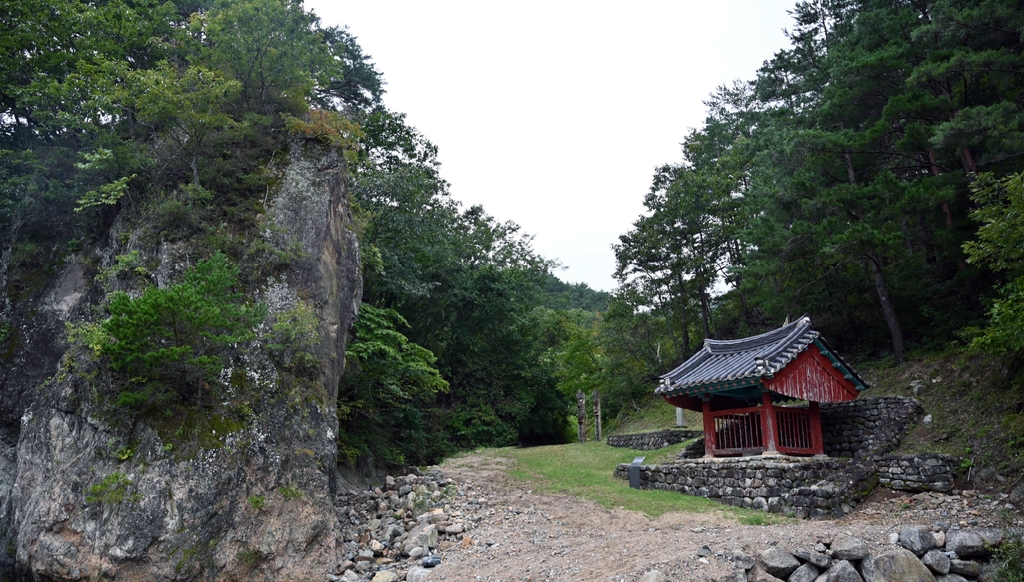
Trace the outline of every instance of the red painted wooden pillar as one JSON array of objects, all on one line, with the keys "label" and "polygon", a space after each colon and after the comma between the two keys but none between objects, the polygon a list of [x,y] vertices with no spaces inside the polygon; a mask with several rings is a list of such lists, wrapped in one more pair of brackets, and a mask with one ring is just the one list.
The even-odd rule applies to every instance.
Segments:
[{"label": "red painted wooden pillar", "polygon": [[824,454],[820,411],[818,402],[813,401],[809,403],[810,418],[810,422],[812,445],[812,452],[815,454]]},{"label": "red painted wooden pillar", "polygon": [[714,421],[711,414],[711,406],[710,397],[705,396],[702,403],[703,428],[705,437],[705,457],[713,457],[716,446],[716,442],[714,426]]},{"label": "red painted wooden pillar", "polygon": [[773,454],[777,452],[776,443],[776,422],[775,413],[771,398],[771,392],[766,390],[762,392],[762,410],[761,419],[763,442],[767,453]]}]

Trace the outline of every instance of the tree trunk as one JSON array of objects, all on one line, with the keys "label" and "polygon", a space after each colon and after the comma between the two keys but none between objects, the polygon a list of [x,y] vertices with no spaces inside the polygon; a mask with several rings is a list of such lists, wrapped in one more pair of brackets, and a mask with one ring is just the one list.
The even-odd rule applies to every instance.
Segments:
[{"label": "tree trunk", "polygon": [[578,442],[582,443],[586,442],[586,419],[585,396],[582,390],[577,390],[577,409],[578,431]]},{"label": "tree trunk", "polygon": [[872,253],[866,253],[866,257],[872,268],[876,288],[884,317],[889,328],[892,340],[895,364],[900,365],[905,362],[905,351],[902,331],[895,312],[890,295],[885,283],[880,260]]}]

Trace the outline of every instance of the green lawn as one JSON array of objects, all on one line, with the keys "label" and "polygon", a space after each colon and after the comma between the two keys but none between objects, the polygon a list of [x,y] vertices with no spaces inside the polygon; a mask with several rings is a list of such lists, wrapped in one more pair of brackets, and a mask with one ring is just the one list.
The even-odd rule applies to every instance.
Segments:
[{"label": "green lawn", "polygon": [[709,513],[714,512],[734,517],[741,523],[755,525],[788,521],[776,515],[730,507],[705,498],[689,496],[669,491],[639,490],[629,488],[627,481],[614,478],[612,474],[617,464],[631,462],[635,456],[646,456],[645,464],[654,464],[674,458],[686,444],[679,444],[657,451],[640,451],[611,447],[599,442],[590,442],[528,448],[507,448],[498,450],[497,454],[513,458],[516,462],[516,467],[509,472],[511,476],[528,484],[533,490],[549,493],[563,493],[592,500],[606,507],[640,511],[649,516],[656,517],[667,512]]}]

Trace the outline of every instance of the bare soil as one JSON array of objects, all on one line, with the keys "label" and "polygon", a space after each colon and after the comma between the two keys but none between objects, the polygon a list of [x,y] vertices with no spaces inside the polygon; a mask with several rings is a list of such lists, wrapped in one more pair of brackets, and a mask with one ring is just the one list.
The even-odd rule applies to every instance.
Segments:
[{"label": "bare soil", "polygon": [[647,571],[657,569],[672,582],[714,580],[730,571],[732,550],[739,549],[753,555],[774,545],[790,550],[830,542],[834,535],[845,533],[862,539],[873,552],[894,548],[889,536],[905,525],[931,526],[944,521],[955,527],[1022,524],[1020,511],[998,495],[986,496],[970,491],[946,495],[926,493],[911,495],[882,490],[858,506],[852,514],[833,521],[799,521],[778,525],[746,526],[723,514],[668,513],[653,519],[634,511],[605,508],[591,501],[564,495],[538,494],[528,489],[529,485],[506,475],[514,460],[482,452],[451,459],[440,468],[455,481],[460,494],[450,508],[454,515],[464,517],[468,532],[440,542],[442,562],[430,576],[430,580],[544,581],[637,581]]}]

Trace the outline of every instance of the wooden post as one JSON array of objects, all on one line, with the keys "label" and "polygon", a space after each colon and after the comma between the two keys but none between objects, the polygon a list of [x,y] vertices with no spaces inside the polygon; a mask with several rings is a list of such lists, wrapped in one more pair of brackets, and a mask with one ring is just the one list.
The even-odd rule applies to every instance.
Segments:
[{"label": "wooden post", "polygon": [[714,457],[713,453],[716,443],[714,424],[711,414],[711,407],[710,396],[706,395],[703,400],[702,405],[703,426],[705,442],[705,457]]},{"label": "wooden post", "polygon": [[592,396],[595,430],[595,440],[602,441],[601,403],[598,391],[594,389]]},{"label": "wooden post", "polygon": [[586,418],[585,395],[582,390],[578,390],[577,395],[577,408],[578,430],[578,442],[582,443],[586,441]]},{"label": "wooden post", "polygon": [[813,453],[817,455],[824,455],[820,410],[819,403],[815,401],[809,403],[810,419],[811,441]]},{"label": "wooden post", "polygon": [[763,437],[763,443],[766,449],[763,454],[777,454],[776,441],[776,419],[770,391],[766,390],[762,392],[762,408],[761,421]]}]

